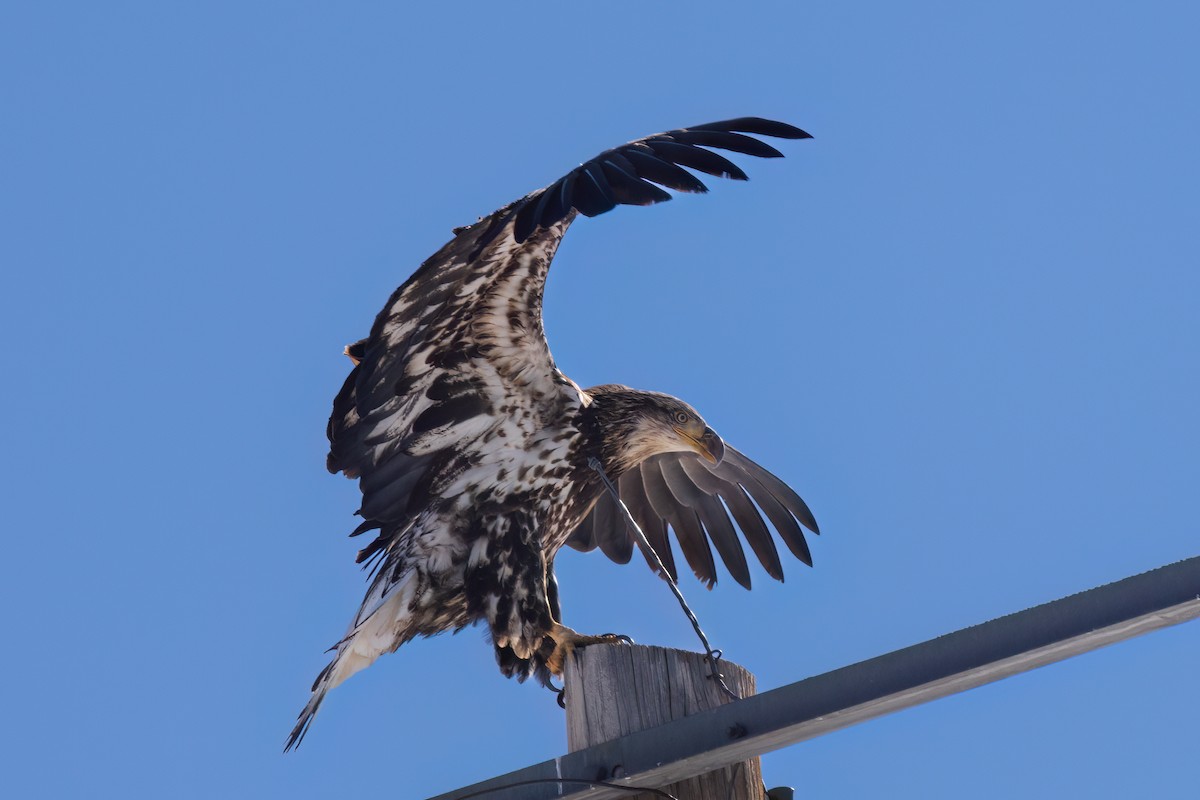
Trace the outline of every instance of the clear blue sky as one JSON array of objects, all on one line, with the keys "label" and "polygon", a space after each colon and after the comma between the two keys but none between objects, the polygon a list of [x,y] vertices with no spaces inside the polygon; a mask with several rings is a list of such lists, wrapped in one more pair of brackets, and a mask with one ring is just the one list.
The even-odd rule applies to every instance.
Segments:
[{"label": "clear blue sky", "polygon": [[[390,291],[459,226],[549,181],[601,149],[657,130],[753,113],[810,129],[814,141],[783,143],[786,161],[741,160],[752,181],[579,223],[561,248],[547,293],[547,328],[558,363],[583,385],[613,381],[675,393],[695,404],[726,439],[792,483],[810,503],[826,533],[813,543],[816,569],[788,563],[786,584],[684,586],[714,642],[771,688],[1197,553],[1200,150],[1194,3],[440,3],[116,3],[11,3],[0,14],[0,223],[4,393],[3,723],[5,783],[12,797],[422,797],[563,753],[563,720],[549,693],[502,679],[478,630],[409,645],[333,692],[298,754],[279,753],[311,681],[363,593],[353,561],[355,485],[324,472],[324,424],[347,367],[340,348],[365,333]],[[769,755],[767,782],[801,787],[805,797],[1194,796],[1200,628],[1195,622]],[[559,562],[568,624],[584,631],[623,631],[644,642],[692,648],[692,635],[669,593],[643,566],[572,554]]]}]

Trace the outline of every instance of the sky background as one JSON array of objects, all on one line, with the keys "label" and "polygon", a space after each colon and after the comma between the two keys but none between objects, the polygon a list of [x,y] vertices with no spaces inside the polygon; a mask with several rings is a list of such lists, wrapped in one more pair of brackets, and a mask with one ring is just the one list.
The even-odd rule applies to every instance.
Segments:
[{"label": "sky background", "polygon": [[[564,753],[564,722],[550,692],[502,679],[479,630],[411,644],[332,692],[299,752],[281,756],[284,737],[365,589],[350,540],[357,487],[324,471],[326,414],[349,367],[340,348],[365,334],[389,293],[460,226],[552,180],[601,149],[656,131],[748,114],[783,119],[813,132],[814,141],[783,142],[784,161],[738,157],[751,182],[710,181],[711,194],[579,222],[563,243],[546,292],[546,329],[559,366],[583,385],[617,381],[687,398],[728,441],[794,485],[822,523],[813,569],[790,561],[784,585],[756,570],[752,593],[725,579],[710,593],[689,577],[682,585],[715,645],[771,688],[1200,553],[1195,516],[1200,275],[1197,9],[1193,3],[694,3],[7,3],[0,14],[0,310],[4,445],[0,750],[10,797],[425,797]],[[793,784],[807,797],[1194,797],[1200,626],[1193,622],[765,756],[767,785]],[[567,623],[582,631],[622,631],[645,643],[694,648],[693,634],[666,587],[644,567],[571,552],[558,560]]]}]

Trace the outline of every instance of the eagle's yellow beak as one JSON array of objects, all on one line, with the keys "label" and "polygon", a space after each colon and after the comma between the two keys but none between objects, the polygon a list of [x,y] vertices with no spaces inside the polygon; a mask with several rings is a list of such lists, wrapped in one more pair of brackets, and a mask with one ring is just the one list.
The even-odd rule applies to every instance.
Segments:
[{"label": "eagle's yellow beak", "polygon": [[698,454],[714,465],[719,464],[724,456],[725,447],[722,439],[711,428],[706,426],[702,434],[698,438],[686,430],[676,429],[680,435],[692,444]]}]

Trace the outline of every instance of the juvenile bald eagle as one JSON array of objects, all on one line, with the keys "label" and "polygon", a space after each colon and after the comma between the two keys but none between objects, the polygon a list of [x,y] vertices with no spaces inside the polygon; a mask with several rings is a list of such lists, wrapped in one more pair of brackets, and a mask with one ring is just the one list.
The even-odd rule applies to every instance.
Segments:
[{"label": "juvenile bald eagle", "polygon": [[609,384],[584,390],[557,369],[544,337],[541,310],[545,278],[557,246],[577,214],[596,216],[619,204],[648,205],[671,199],[660,186],[684,192],[707,192],[705,185],[683,167],[743,181],[746,175],[709,147],[769,158],[783,155],[747,133],[791,139],[809,138],[800,128],[759,118],[739,118],[650,136],[601,153],[551,184],[467,226],[417,270],[390,298],[367,338],[346,348],[355,365],[334,402],[328,429],[328,470],[358,479],[363,498],[356,535],[377,530],[376,538],[357,554],[373,570],[369,589],[331,663],[320,673],[285,749],[298,745],[328,690],[416,636],[429,636],[485,620],[504,675],[549,681],[572,647],[614,640],[612,636],[584,636],[562,625],[552,561],[564,543],[585,551],[597,547],[620,564],[631,559],[632,539],[589,459],[595,456],[670,571],[675,569],[666,532],[671,528],[693,573],[711,586],[717,578],[710,540],[734,579],[749,589],[750,576],[734,522],[770,576],[783,579],[780,560],[763,515],[798,559],[812,564],[800,525],[818,532],[805,503],[783,482],[722,441],[692,406],[671,396]]}]

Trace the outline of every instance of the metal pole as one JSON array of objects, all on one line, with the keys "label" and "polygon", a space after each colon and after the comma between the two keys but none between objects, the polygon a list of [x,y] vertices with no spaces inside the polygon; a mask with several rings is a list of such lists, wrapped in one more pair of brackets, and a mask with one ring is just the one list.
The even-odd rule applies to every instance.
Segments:
[{"label": "metal pole", "polygon": [[554,798],[627,798],[628,791],[579,783],[539,783],[508,790],[501,789],[520,781],[574,779],[643,787],[662,786],[889,713],[975,687],[1200,616],[1200,557],[1196,557],[1061,599],[646,730],[640,731],[430,799],[455,800],[469,794],[489,800],[550,800]]}]

